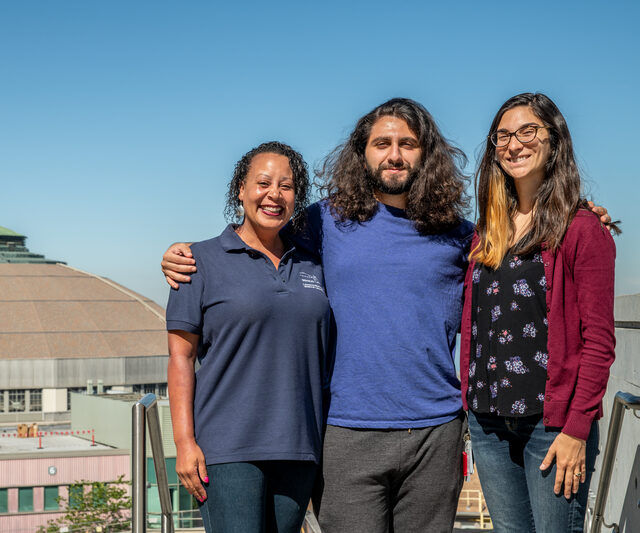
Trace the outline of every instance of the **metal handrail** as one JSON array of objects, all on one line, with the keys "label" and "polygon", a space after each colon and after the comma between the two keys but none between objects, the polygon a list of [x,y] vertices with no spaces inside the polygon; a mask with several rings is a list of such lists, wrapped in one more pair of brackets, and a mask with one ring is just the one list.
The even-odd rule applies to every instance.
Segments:
[{"label": "metal handrail", "polygon": [[146,425],[148,427],[162,515],[161,520],[161,533],[174,533],[171,503],[159,419],[156,396],[152,394],[147,394],[133,405],[132,413],[132,533],[146,533],[147,527],[146,442]]},{"label": "metal handrail", "polygon": [[622,392],[618,392],[615,396],[608,432],[606,445],[602,463],[602,470],[599,481],[596,499],[593,514],[593,519],[590,531],[592,533],[600,533],[602,525],[609,528],[613,528],[616,532],[620,529],[617,523],[609,524],[605,524],[603,515],[613,471],[613,467],[620,435],[625,410],[633,410],[634,412],[640,409],[640,396],[635,396],[629,393]]}]

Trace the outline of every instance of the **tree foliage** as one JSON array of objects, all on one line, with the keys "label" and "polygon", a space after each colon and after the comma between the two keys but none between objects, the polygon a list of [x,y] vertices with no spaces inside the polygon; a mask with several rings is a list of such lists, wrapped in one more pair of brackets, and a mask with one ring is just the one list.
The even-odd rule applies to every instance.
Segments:
[{"label": "tree foliage", "polygon": [[130,483],[124,480],[122,475],[115,481],[111,483],[81,480],[70,485],[67,498],[59,497],[58,501],[63,515],[57,518],[49,520],[47,524],[38,528],[37,533],[93,533],[97,531],[108,533],[130,530],[131,526],[130,514],[131,502],[127,487]]}]

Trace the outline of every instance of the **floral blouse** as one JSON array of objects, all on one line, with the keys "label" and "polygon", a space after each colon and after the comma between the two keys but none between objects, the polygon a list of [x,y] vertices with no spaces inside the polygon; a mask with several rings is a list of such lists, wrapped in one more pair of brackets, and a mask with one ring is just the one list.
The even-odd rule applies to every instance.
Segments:
[{"label": "floral blouse", "polygon": [[524,257],[508,253],[500,267],[494,270],[482,264],[476,264],[472,277],[472,323],[471,358],[469,369],[468,403],[473,411],[511,417],[527,416],[542,413],[543,407],[548,355],[547,346],[546,281],[541,253],[537,253]]}]

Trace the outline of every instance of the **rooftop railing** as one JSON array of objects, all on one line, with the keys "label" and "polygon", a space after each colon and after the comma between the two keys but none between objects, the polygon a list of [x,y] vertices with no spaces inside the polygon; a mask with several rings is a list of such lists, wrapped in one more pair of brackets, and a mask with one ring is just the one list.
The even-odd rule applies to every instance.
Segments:
[{"label": "rooftop railing", "polygon": [[604,520],[604,510],[608,495],[623,419],[626,410],[632,410],[635,417],[640,418],[637,413],[640,408],[640,396],[635,396],[629,393],[622,392],[618,392],[615,396],[603,459],[597,493],[591,521],[590,533],[600,533],[602,525],[608,528],[612,528],[615,533],[619,532],[619,526],[617,523],[607,524]]},{"label": "rooftop railing", "polygon": [[146,428],[148,430],[157,482],[161,509],[161,533],[174,533],[170,495],[160,427],[156,395],[148,394],[134,404],[132,411],[132,445],[131,454],[132,482],[132,533],[146,533],[147,521]]},{"label": "rooftop railing", "polygon": [[[132,413],[132,533],[147,533],[147,514],[146,433],[148,429],[159,495],[161,511],[161,533],[174,533],[170,495],[159,420],[156,395],[148,394],[133,405]],[[619,392],[615,395],[594,508],[587,516],[587,529],[591,533],[601,533],[602,526],[613,529],[614,533],[618,533],[619,527],[617,523],[607,524],[604,520],[604,512],[610,486],[617,449],[625,411],[632,410],[635,417],[640,418],[637,413],[640,409],[640,397],[624,392]],[[313,517],[307,517],[302,531],[317,532],[317,524]]]}]

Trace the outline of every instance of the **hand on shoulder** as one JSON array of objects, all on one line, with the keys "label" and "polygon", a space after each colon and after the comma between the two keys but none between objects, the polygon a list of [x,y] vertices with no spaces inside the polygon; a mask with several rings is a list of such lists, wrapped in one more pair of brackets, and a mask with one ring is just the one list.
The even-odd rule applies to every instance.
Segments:
[{"label": "hand on shoulder", "polygon": [[179,283],[187,283],[191,281],[189,274],[197,271],[190,247],[191,243],[173,243],[167,250],[163,256],[161,264],[161,269],[165,277],[168,284],[175,289],[179,289]]}]

